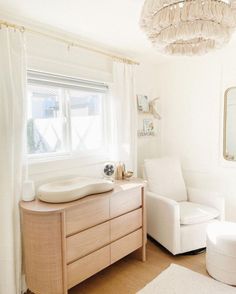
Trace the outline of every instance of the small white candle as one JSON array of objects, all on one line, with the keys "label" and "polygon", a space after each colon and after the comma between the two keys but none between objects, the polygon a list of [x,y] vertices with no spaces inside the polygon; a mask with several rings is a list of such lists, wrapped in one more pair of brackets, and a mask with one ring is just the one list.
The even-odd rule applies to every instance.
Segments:
[{"label": "small white candle", "polygon": [[34,182],[29,180],[23,183],[22,196],[23,201],[33,201],[35,198],[35,191]]}]

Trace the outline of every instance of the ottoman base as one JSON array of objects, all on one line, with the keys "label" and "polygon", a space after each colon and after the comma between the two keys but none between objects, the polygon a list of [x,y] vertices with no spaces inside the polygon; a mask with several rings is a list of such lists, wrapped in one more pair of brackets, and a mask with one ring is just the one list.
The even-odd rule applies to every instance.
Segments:
[{"label": "ottoman base", "polygon": [[209,274],[210,275],[217,280],[230,285],[236,285],[236,224],[232,223],[224,222],[222,223],[209,225],[207,232],[207,240],[206,263],[206,267]]}]

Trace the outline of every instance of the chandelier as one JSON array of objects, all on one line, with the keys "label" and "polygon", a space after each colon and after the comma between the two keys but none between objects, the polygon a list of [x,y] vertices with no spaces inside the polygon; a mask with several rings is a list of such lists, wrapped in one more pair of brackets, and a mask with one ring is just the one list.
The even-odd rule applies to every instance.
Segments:
[{"label": "chandelier", "polygon": [[173,0],[145,0],[140,19],[140,25],[143,30],[155,48],[164,53],[176,55],[197,55],[204,54],[216,48],[220,48],[229,41],[236,24],[236,2],[229,2],[218,0],[185,0],[181,1]]}]

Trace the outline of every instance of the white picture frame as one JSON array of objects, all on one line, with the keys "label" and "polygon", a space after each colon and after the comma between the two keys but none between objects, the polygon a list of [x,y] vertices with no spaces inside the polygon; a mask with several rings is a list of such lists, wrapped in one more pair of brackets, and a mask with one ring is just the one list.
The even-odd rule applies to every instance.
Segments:
[{"label": "white picture frame", "polygon": [[143,119],[143,131],[146,133],[153,132],[154,130],[154,124],[153,119]]},{"label": "white picture frame", "polygon": [[149,100],[147,95],[137,95],[137,100],[138,110],[141,112],[148,113],[150,111],[149,106]]}]

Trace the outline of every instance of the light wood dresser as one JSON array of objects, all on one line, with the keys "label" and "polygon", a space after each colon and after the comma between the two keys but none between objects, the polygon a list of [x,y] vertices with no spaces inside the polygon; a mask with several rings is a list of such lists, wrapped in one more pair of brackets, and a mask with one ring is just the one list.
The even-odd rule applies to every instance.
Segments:
[{"label": "light wood dresser", "polygon": [[31,292],[38,294],[65,294],[71,288],[99,271],[112,264],[133,251],[138,250],[143,261],[145,261],[146,255],[146,232],[145,209],[145,183],[140,180],[135,180],[131,181],[117,181],[114,190],[110,192],[89,196],[73,202],[57,204],[49,204],[36,200],[32,202],[21,202],[23,240],[24,256],[24,262],[27,285]]}]

